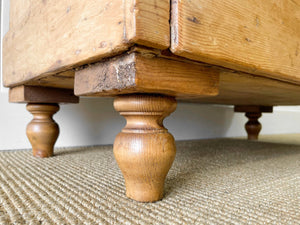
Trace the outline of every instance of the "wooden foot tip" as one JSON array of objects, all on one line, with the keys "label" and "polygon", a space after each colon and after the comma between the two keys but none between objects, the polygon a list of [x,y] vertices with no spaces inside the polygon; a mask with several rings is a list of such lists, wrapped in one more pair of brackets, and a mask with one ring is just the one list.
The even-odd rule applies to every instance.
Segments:
[{"label": "wooden foot tip", "polygon": [[147,202],[151,203],[156,202],[162,200],[163,196],[163,193],[152,193],[148,191],[145,194],[145,190],[142,190],[140,193],[136,192],[136,190],[134,194],[128,191],[126,191],[126,196],[131,199],[140,202]]},{"label": "wooden foot tip", "polygon": [[53,152],[49,152],[41,150],[33,150],[33,156],[39,158],[46,158],[51,157],[53,156]]}]

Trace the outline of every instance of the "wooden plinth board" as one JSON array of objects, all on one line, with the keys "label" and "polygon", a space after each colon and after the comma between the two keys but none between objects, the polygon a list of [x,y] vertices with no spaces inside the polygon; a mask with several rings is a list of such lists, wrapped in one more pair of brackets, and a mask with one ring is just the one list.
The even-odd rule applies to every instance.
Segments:
[{"label": "wooden plinth board", "polygon": [[199,64],[192,62],[186,62],[163,58],[150,55],[145,56],[140,53],[133,53],[122,55],[109,60],[91,65],[76,71],[75,72],[75,84],[74,91],[77,96],[111,96],[134,93],[150,93],[163,94],[183,98],[194,98],[198,96],[214,96],[218,94],[219,71],[212,67]]},{"label": "wooden plinth board", "polygon": [[10,102],[19,103],[79,103],[79,99],[78,97],[74,95],[73,90],[67,89],[54,88],[44,87],[32,86],[22,85],[12,88],[10,88],[9,93],[9,100]]}]

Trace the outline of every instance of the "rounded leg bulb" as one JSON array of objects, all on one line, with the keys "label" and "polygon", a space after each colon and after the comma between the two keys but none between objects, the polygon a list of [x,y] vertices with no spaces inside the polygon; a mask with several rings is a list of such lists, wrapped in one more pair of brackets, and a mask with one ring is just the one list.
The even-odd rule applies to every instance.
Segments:
[{"label": "rounded leg bulb", "polygon": [[32,146],[33,155],[37,157],[49,157],[53,155],[53,151],[54,145],[58,137],[59,133],[59,127],[57,123],[52,119],[53,114],[55,114],[59,109],[59,104],[27,104],[26,109],[33,115],[33,119],[28,125],[26,131],[27,136]]},{"label": "rounded leg bulb", "polygon": [[248,140],[258,140],[259,132],[260,132],[262,127],[259,121],[257,120],[261,117],[262,113],[254,112],[248,112],[245,114],[248,119],[249,119],[247,123],[245,124],[245,128],[247,132],[248,136]]},{"label": "rounded leg bulb", "polygon": [[175,142],[173,137],[163,125],[163,119],[176,109],[176,100],[171,97],[156,95],[142,95],[129,95],[121,96],[116,98],[114,104],[115,109],[120,112],[120,114],[126,118],[127,123],[124,129],[117,136],[114,143],[114,154],[117,162],[124,176],[126,188],[126,195],[133,200],[144,202],[152,202],[160,200],[163,196],[164,186],[164,182],[168,172],[174,160],[176,152]]}]

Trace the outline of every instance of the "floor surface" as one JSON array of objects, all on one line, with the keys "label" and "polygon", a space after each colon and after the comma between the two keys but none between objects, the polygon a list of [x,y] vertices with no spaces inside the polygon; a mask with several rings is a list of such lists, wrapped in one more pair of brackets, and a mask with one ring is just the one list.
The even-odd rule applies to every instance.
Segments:
[{"label": "floor surface", "polygon": [[259,142],[240,139],[218,139],[177,142],[177,153],[175,161],[167,177],[165,188],[165,196],[163,200],[155,203],[139,203],[126,198],[123,178],[113,157],[112,146],[104,146],[63,149],[55,149],[55,157],[44,159],[34,158],[29,150],[0,152],[0,224],[154,224],[300,224],[300,134],[293,135],[281,135],[263,136]]}]

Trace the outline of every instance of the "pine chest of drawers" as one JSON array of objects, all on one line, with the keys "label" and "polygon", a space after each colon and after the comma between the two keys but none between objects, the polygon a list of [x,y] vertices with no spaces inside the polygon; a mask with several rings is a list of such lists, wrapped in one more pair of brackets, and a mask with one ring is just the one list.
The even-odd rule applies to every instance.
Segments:
[{"label": "pine chest of drawers", "polygon": [[27,135],[32,144],[34,156],[47,157],[53,155],[53,147],[58,135],[58,126],[52,119],[52,115],[59,110],[58,103],[79,103],[79,96],[108,96],[115,97],[114,108],[127,119],[127,125],[116,138],[114,152],[126,182],[127,196],[139,201],[154,201],[162,199],[164,180],[175,156],[174,138],[163,125],[163,119],[176,109],[176,100],[191,101],[202,103],[227,104],[234,105],[237,112],[245,112],[250,121],[245,125],[250,139],[256,139],[261,127],[258,120],[262,112],[272,112],[272,105],[300,105],[300,6],[297,1],[285,0],[245,0],[241,1],[231,0],[97,0],[23,1],[11,0],[10,19],[10,29],[4,39],[3,69],[5,86],[10,88],[10,101],[28,103],[27,109],[34,114],[34,118],[27,128]]}]

